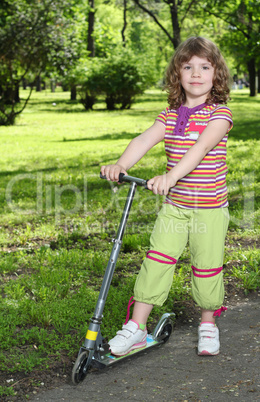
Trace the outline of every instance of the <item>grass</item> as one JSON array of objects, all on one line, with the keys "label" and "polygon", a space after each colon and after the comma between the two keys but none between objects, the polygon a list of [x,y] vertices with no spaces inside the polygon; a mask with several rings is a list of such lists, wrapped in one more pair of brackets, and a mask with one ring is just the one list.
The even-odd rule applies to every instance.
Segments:
[{"label": "grass", "polygon": [[[2,297],[0,308],[0,371],[7,374],[29,373],[37,368],[41,370],[50,369],[66,355],[71,363],[82,344],[96,301],[128,189],[127,185],[118,186],[99,179],[100,165],[115,162],[131,139],[152,124],[155,117],[166,105],[166,96],[155,89],[138,98],[131,110],[108,112],[101,100],[94,111],[86,112],[79,103],[68,101],[70,94],[58,91],[54,94],[48,92],[34,93],[29,105],[14,127],[0,127],[1,144],[0,177],[0,286]],[[259,289],[259,235],[260,171],[258,156],[260,151],[259,130],[259,98],[249,98],[247,93],[243,90],[233,92],[231,106],[235,123],[228,142],[228,181],[231,219],[225,258],[225,277],[227,282],[232,280],[247,293]],[[121,325],[125,317],[127,301],[132,294],[135,278],[149,244],[149,236],[162,199],[142,189],[138,189],[131,212],[120,255],[105,309],[101,333],[109,338]],[[179,262],[169,297],[164,307],[155,309],[149,323],[151,327],[155,318],[166,310],[174,310],[179,314],[184,312],[185,302],[190,300],[190,275],[189,252],[187,248]],[[132,175],[147,178],[163,172],[166,164],[162,142],[148,153],[131,171]],[[14,395],[16,388],[10,383],[0,387],[0,396]]]}]

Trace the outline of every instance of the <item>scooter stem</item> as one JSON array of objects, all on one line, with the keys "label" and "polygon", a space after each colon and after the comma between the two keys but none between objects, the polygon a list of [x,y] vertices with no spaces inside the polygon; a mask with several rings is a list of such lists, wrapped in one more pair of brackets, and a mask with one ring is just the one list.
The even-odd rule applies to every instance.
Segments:
[{"label": "scooter stem", "polygon": [[88,349],[93,349],[95,344],[102,319],[102,316],[110,285],[112,280],[116,264],[121,246],[124,233],[135,193],[137,185],[135,182],[131,182],[124,208],[120,223],[118,229],[117,234],[110,256],[106,269],[103,280],[101,288],[94,312],[85,341],[84,347]]}]

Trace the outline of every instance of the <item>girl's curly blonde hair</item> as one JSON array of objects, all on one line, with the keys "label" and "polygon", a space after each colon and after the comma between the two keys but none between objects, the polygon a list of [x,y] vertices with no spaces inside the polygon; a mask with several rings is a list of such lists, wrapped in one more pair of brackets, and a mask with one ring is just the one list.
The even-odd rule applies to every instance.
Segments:
[{"label": "girl's curly blonde hair", "polygon": [[166,73],[166,81],[165,88],[168,93],[168,102],[171,108],[175,109],[181,106],[185,102],[186,98],[184,90],[180,82],[180,71],[183,64],[187,62],[194,56],[205,58],[211,63],[214,68],[213,86],[211,92],[206,100],[207,104],[219,103],[226,104],[230,98],[229,95],[230,91],[229,84],[230,78],[229,71],[224,59],[216,45],[208,39],[199,36],[197,37],[191,37],[181,44],[179,46],[173,56],[168,66]]}]

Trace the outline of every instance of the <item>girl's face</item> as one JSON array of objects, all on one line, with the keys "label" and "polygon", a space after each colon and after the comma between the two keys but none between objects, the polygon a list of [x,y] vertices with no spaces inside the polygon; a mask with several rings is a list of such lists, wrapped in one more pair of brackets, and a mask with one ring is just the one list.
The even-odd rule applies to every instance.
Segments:
[{"label": "girl's face", "polygon": [[206,58],[202,58],[197,56],[193,56],[190,60],[182,65],[180,70],[181,78],[181,84],[185,92],[186,96],[186,100],[185,105],[190,107],[194,107],[200,104],[205,102],[213,86],[214,68],[210,62]]}]

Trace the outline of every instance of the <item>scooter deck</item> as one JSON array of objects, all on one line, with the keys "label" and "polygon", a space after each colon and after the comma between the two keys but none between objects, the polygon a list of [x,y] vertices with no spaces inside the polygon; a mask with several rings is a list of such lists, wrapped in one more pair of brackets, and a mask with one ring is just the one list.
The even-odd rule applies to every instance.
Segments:
[{"label": "scooter deck", "polygon": [[95,365],[96,362],[99,367],[101,366],[105,367],[124,359],[150,348],[160,344],[164,342],[158,339],[154,338],[154,336],[150,334],[148,334],[146,339],[147,341],[147,345],[141,348],[135,349],[131,351],[127,354],[123,356],[115,356],[110,353],[107,353],[104,355],[99,359],[93,358],[92,366],[96,366]]}]

